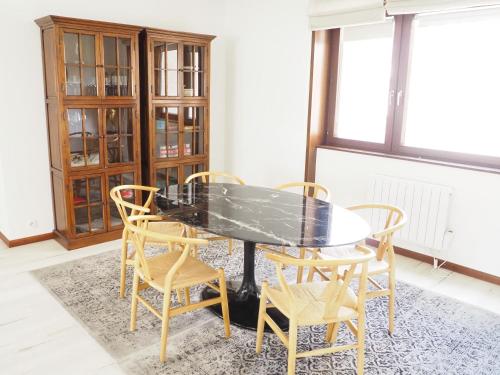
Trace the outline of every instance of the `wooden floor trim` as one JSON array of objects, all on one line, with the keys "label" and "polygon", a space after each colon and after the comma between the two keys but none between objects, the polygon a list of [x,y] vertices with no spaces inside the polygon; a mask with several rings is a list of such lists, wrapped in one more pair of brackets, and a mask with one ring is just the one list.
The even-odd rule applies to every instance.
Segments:
[{"label": "wooden floor trim", "polygon": [[[445,262],[441,267],[442,268],[484,281],[492,283],[500,286],[500,277],[461,265],[454,263],[438,258],[436,258],[440,263]],[[396,254],[404,256],[424,262],[433,265],[434,263],[434,258],[431,256],[413,251],[403,248],[394,246],[394,249]],[[373,246],[377,246],[378,242],[374,240],[369,240],[368,243]]]},{"label": "wooden floor trim", "polygon": [[11,240],[8,239],[4,234],[0,232],[0,239],[10,248],[24,245],[28,244],[47,240],[55,238],[53,232],[27,237]]}]

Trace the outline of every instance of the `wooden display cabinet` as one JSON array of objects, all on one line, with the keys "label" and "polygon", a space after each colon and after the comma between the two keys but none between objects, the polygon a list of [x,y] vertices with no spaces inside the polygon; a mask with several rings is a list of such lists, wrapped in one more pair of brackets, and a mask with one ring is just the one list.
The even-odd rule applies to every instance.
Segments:
[{"label": "wooden display cabinet", "polygon": [[[41,28],[45,86],[45,98],[49,141],[56,239],[68,249],[72,249],[113,239],[120,238],[122,231],[122,222],[109,196],[109,190],[114,186],[127,183],[139,184],[141,180],[140,126],[139,122],[140,114],[138,38],[141,27],[102,22],[84,20],[55,16],[48,16],[35,21]],[[141,197],[136,197],[131,190],[128,200],[140,203]]]},{"label": "wooden display cabinet", "polygon": [[142,140],[143,179],[145,184],[162,188],[181,183],[192,173],[209,170],[209,151],[210,61],[210,44],[215,36],[184,33],[146,28],[140,33],[140,60],[142,103],[141,122],[142,132],[147,135]]}]

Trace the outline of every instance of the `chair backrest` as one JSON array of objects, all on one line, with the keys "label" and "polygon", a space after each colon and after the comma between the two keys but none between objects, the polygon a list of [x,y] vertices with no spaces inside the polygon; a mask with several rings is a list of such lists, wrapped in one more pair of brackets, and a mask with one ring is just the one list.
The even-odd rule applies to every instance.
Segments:
[{"label": "chair backrest", "polygon": [[[346,258],[324,259],[303,259],[272,253],[267,253],[266,257],[274,262],[279,283],[280,288],[287,296],[290,311],[294,314],[299,313],[304,307],[307,302],[301,299],[301,293],[294,294],[291,289],[283,273],[283,266],[295,266],[323,268],[330,268],[332,276],[321,296],[321,300],[326,301],[323,315],[325,319],[335,318],[346,299],[346,294],[350,285],[354,278],[358,279],[355,271],[357,266],[361,264],[361,274],[359,275],[359,283],[356,307],[357,311],[363,311],[367,285],[368,261],[375,256],[374,252],[368,248],[358,244],[354,250]],[[341,279],[339,276],[339,267],[345,270]],[[305,284],[297,284],[299,288]]]},{"label": "chair backrest", "polygon": [[330,199],[330,192],[328,188],[320,184],[311,182],[293,182],[289,183],[283,184],[276,187],[277,190],[285,190],[298,187],[303,189],[303,196],[309,196],[327,201],[331,200]]},{"label": "chair backrest", "polygon": [[130,233],[136,250],[135,259],[135,267],[142,272],[146,282],[153,281],[148,261],[144,248],[146,242],[146,238],[153,239],[158,243],[165,244],[170,252],[180,246],[182,254],[174,264],[165,277],[165,288],[171,290],[171,286],[177,272],[189,255],[191,245],[208,245],[208,240],[176,236],[158,232],[147,229],[149,221],[155,219],[155,216],[149,215],[136,215],[128,217],[126,228]]},{"label": "chair backrest", "polygon": [[[121,218],[124,224],[128,221],[128,217],[134,215],[146,214],[150,212],[150,206],[153,201],[154,195],[159,189],[155,187],[144,186],[138,185],[122,185],[114,187],[110,191],[110,196],[116,205]],[[123,193],[130,191],[134,191],[134,198],[139,192],[142,196],[142,192],[149,192],[148,196],[143,206],[132,203],[126,200]]]},{"label": "chair backrest", "polygon": [[387,253],[391,258],[394,257],[393,238],[394,233],[402,228],[407,223],[407,216],[405,212],[399,208],[395,206],[384,204],[372,203],[370,204],[365,204],[348,207],[348,209],[352,211],[365,210],[371,210],[371,215],[375,211],[380,211],[380,215],[386,215],[385,217],[383,229],[371,234],[371,237],[379,241],[379,243],[376,254],[377,260],[382,260]]},{"label": "chair backrest", "polygon": [[238,177],[225,172],[208,171],[204,172],[201,172],[193,174],[187,177],[185,181],[186,184],[190,182],[194,179],[199,178],[201,179],[202,183],[212,182],[216,182],[220,179],[218,178],[230,180],[232,183],[236,183],[241,185],[245,185],[245,183],[242,179]]}]

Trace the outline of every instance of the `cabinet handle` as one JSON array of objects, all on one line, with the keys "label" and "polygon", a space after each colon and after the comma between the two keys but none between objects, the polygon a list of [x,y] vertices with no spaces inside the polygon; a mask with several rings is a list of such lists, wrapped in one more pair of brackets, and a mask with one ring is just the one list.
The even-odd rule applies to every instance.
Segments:
[{"label": "cabinet handle", "polygon": [[63,94],[65,90],[65,83],[61,83],[60,86],[60,90]]}]

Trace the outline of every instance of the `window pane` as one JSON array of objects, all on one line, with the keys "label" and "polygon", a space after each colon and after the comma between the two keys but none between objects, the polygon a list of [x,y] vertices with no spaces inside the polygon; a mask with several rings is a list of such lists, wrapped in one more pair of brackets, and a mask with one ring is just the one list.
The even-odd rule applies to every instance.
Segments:
[{"label": "window pane", "polygon": [[500,10],[492,11],[481,10],[472,12],[459,12],[446,14],[422,15],[416,17],[413,24],[413,34],[410,59],[411,63],[405,102],[405,130],[402,142],[407,146],[494,156],[500,156],[499,140],[500,136],[500,107],[498,103],[498,88],[500,84],[500,51],[497,46],[500,33]]},{"label": "window pane", "polygon": [[383,143],[385,139],[390,81],[394,27],[394,21],[391,20],[381,24],[342,28],[341,33],[341,45],[339,63],[338,91],[336,108],[335,137],[363,141]]}]

